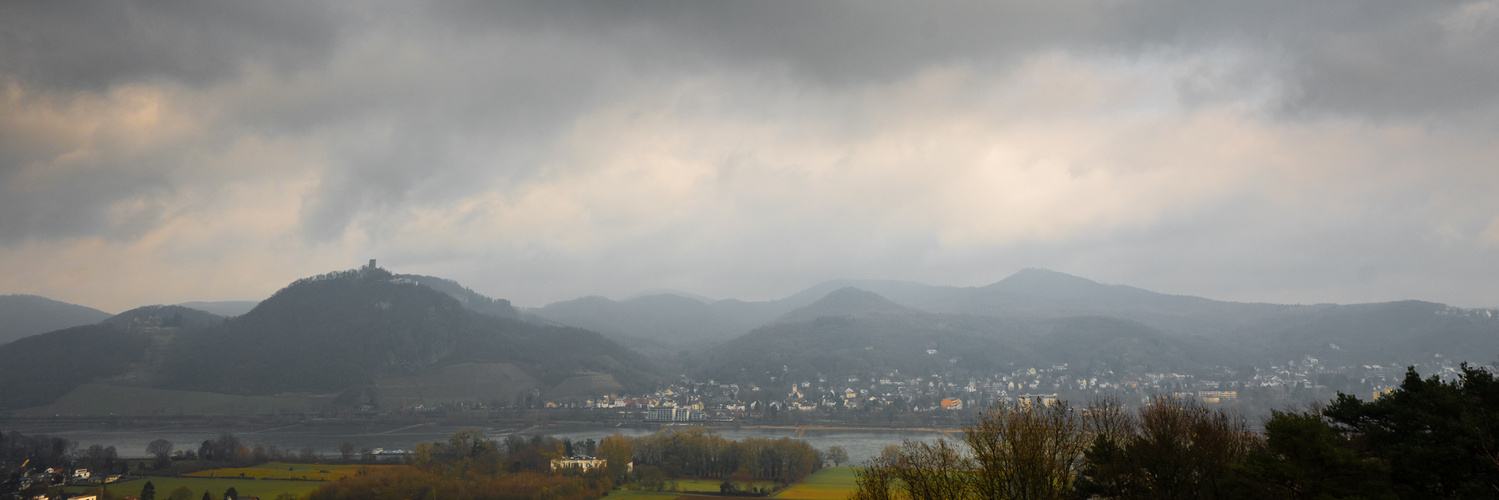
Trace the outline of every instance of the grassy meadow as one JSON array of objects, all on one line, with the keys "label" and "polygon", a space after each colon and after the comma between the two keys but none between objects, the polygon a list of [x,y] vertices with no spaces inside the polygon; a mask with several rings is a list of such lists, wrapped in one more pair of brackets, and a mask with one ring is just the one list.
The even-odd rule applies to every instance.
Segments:
[{"label": "grassy meadow", "polygon": [[848,497],[857,490],[853,467],[827,467],[816,472],[799,482],[792,485],[778,494],[774,498],[806,500],[842,500]]},{"label": "grassy meadow", "polygon": [[[304,496],[323,485],[322,481],[263,481],[245,478],[221,479],[215,478],[163,477],[150,477],[109,484],[106,489],[117,497],[125,495],[138,496],[147,480],[154,484],[157,499],[166,499],[172,491],[180,487],[185,487],[192,492],[189,498],[196,500],[201,498],[205,491],[211,493],[214,499],[221,498],[225,491],[231,487],[235,488],[241,498],[259,497],[264,500],[274,499],[283,492],[298,497]],[[99,487],[84,488],[68,488],[74,492],[97,492]]]},{"label": "grassy meadow", "polygon": [[[147,480],[154,484],[158,498],[166,498],[175,488],[184,487],[192,492],[191,499],[199,499],[206,490],[218,499],[231,486],[243,497],[255,497],[270,500],[283,493],[298,497],[306,495],[328,481],[357,474],[359,469],[367,467],[404,467],[397,465],[335,465],[268,463],[253,467],[217,469],[193,473],[186,477],[153,477],[110,484],[107,489],[116,496],[137,495]],[[843,500],[856,490],[852,467],[827,467],[778,493],[774,498],[802,500]],[[721,481],[705,479],[677,479],[677,491],[659,492],[616,490],[609,492],[607,500],[684,500],[726,498],[716,495]],[[772,482],[741,483],[740,488],[774,486]],[[69,491],[83,492],[81,487]],[[86,491],[98,491],[97,486]],[[700,493],[714,493],[707,497]]]},{"label": "grassy meadow", "polygon": [[[718,493],[723,480],[715,479],[674,479],[678,492],[688,493],[697,492]],[[775,486],[775,482],[763,481],[749,482],[733,481],[742,490],[748,490],[753,487],[767,488],[771,488]]]},{"label": "grassy meadow", "polygon": [[[175,488],[184,487],[191,491],[191,499],[201,499],[203,492],[210,492],[214,498],[219,498],[232,486],[243,498],[258,497],[264,500],[271,500],[284,493],[297,497],[302,497],[322,486],[325,482],[355,475],[363,468],[404,467],[400,465],[354,465],[298,464],[273,462],[256,466],[239,468],[224,468],[200,471],[177,477],[150,477],[109,484],[106,489],[116,497],[125,495],[138,496],[145,483],[149,480],[155,488],[157,498],[166,499]],[[68,488],[72,492],[98,492],[98,487],[83,488]]]},{"label": "grassy meadow", "polygon": [[392,467],[404,467],[399,465],[359,465],[299,464],[272,462],[251,467],[214,469],[185,474],[188,476],[210,478],[242,477],[250,479],[299,479],[327,481],[355,475],[362,468],[374,469]]},{"label": "grassy meadow", "polygon": [[[772,498],[803,500],[843,500],[857,490],[852,467],[829,467],[824,468],[782,491]],[[677,491],[671,492],[657,492],[622,490],[611,491],[605,500],[688,500],[734,498],[715,495],[707,496],[693,493],[718,493],[719,480],[676,479]],[[755,482],[754,486],[764,487],[775,485],[770,482]],[[740,483],[742,489],[747,483]]]},{"label": "grassy meadow", "polygon": [[[608,500],[674,500],[683,496],[680,492],[655,492],[624,490],[611,490],[605,498]],[[718,499],[724,497],[714,497]]]}]

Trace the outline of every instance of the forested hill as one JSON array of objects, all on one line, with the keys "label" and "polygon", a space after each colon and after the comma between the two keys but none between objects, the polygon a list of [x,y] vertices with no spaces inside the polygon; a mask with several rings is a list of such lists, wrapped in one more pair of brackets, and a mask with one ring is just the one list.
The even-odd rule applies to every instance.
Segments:
[{"label": "forested hill", "polygon": [[1209,342],[1163,332],[1130,320],[1098,316],[1059,318],[1003,318],[963,314],[931,313],[896,304],[872,292],[847,287],[830,293],[826,298],[724,344],[701,351],[702,364],[697,372],[705,378],[773,383],[773,379],[809,380],[822,375],[843,375],[853,373],[937,373],[954,370],[976,373],[1006,372],[1017,368],[1069,364],[1084,369],[1112,369],[1145,372],[1192,372],[1206,365],[1229,363],[1232,359]]},{"label": "forested hill", "polygon": [[492,298],[479,293],[455,281],[443,278],[421,275],[400,274],[395,277],[408,280],[451,296],[468,309],[484,314],[501,317],[515,318],[519,317],[519,313],[508,300]]},{"label": "forested hill", "polygon": [[142,357],[151,341],[143,334],[126,332],[105,323],[75,327],[23,338],[0,346],[0,396],[0,410],[10,410],[48,404],[82,384],[98,379],[118,375]]},{"label": "forested hill", "polygon": [[20,338],[65,328],[96,323],[111,316],[108,313],[84,306],[72,304],[34,295],[0,295],[0,345]]},{"label": "forested hill", "polygon": [[258,301],[249,301],[240,300],[236,301],[194,301],[181,303],[176,305],[199,310],[221,316],[226,317],[239,316],[253,309],[258,303]]},{"label": "forested hill", "polygon": [[851,317],[875,315],[886,316],[921,314],[929,314],[919,310],[897,304],[875,293],[852,287],[846,287],[833,291],[814,303],[790,312],[776,319],[777,323],[793,322],[828,317]]},{"label": "forested hill", "polygon": [[162,366],[161,387],[238,394],[270,394],[286,392],[329,392],[371,384],[378,374],[419,374],[458,363],[510,363],[545,385],[554,385],[577,374],[607,374],[629,389],[641,389],[655,381],[651,366],[643,357],[591,331],[534,325],[512,318],[483,315],[467,309],[451,296],[380,269],[365,268],[300,280],[274,294],[248,313],[193,335],[182,335],[173,346],[172,362]]},{"label": "forested hill", "polygon": [[[974,287],[933,286],[913,282],[882,280],[839,280],[822,283],[778,300],[751,302],[728,299],[709,303],[679,296],[659,295],[620,301],[590,297],[551,304],[532,312],[553,321],[595,330],[654,353],[690,372],[697,365],[722,375],[726,369],[715,352],[744,358],[749,351],[764,359],[801,360],[814,353],[818,335],[846,329],[919,339],[901,341],[913,349],[938,337],[965,344],[967,336],[1014,338],[1015,332],[1032,332],[1016,353],[1035,348],[1034,365],[1064,359],[1113,359],[1107,365],[1183,369],[1206,364],[1274,364],[1309,356],[1341,364],[1384,364],[1455,355],[1477,362],[1491,362],[1499,348],[1499,310],[1471,310],[1418,301],[1345,305],[1328,304],[1306,305],[1231,302],[1191,296],[1165,294],[1130,286],[1107,284],[1046,269],[1025,269],[989,285]],[[1067,335],[1045,337],[1047,332],[1065,332],[1093,340],[1074,345],[1060,343]],[[970,360],[985,358],[993,345],[975,341]],[[866,357],[859,352],[840,352],[841,362],[815,361],[828,366]],[[927,328],[938,323],[971,326],[968,332]],[[779,370],[784,363],[752,362]],[[1114,354],[1098,350],[1095,346],[1114,346]],[[1007,352],[995,360],[1014,358]]]},{"label": "forested hill", "polygon": [[224,317],[204,311],[178,305],[150,305],[136,308],[106,319],[102,323],[111,325],[124,330],[135,330],[155,328],[203,328],[217,325],[223,322]]},{"label": "forested hill", "polygon": [[1166,295],[1126,286],[1106,285],[1052,271],[1026,270],[993,285],[973,288],[934,287],[900,282],[866,282],[899,298],[850,287],[836,288],[817,301],[724,343],[704,349],[684,367],[707,378],[764,382],[777,378],[859,373],[964,371],[970,373],[1001,373],[1012,369],[1067,364],[1088,372],[1197,374],[1209,367],[1268,366],[1310,356],[1332,365],[1399,364],[1444,357],[1489,364],[1499,352],[1499,311],[1462,309],[1421,301],[1344,305],[1281,305],[1225,302],[1195,297]]}]

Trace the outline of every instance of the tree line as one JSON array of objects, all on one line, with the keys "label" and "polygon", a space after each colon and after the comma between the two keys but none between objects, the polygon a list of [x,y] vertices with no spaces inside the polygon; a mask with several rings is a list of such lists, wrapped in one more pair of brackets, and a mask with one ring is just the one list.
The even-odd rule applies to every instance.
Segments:
[{"label": "tree line", "polygon": [[633,439],[635,465],[659,467],[665,476],[718,479],[767,480],[783,483],[793,483],[819,469],[823,460],[818,451],[803,441],[788,438],[772,439],[748,438],[736,441],[726,439],[721,436],[705,434],[701,429],[638,437]]},{"label": "tree line", "polygon": [[490,440],[481,430],[465,430],[452,434],[446,442],[422,443],[415,447],[410,467],[379,468],[325,484],[308,496],[309,500],[444,498],[449,499],[479,498],[581,500],[601,497],[615,485],[608,471],[596,470],[580,474],[551,472],[550,460],[564,457],[566,447],[561,441],[545,436],[526,438],[513,436],[503,441]]},{"label": "tree line", "polygon": [[39,469],[70,466],[75,452],[78,446],[76,442],[61,437],[44,435],[25,435],[15,430],[8,433],[0,433],[0,463],[23,462],[29,461],[29,465]]},{"label": "tree line", "polygon": [[[597,441],[576,442],[544,436],[509,436],[502,440],[490,439],[478,429],[455,432],[446,442],[422,443],[415,446],[410,467],[378,469],[328,483],[310,495],[309,500],[416,498],[590,499],[602,497],[617,486],[629,484],[631,488],[661,490],[677,477],[724,479],[727,491],[738,491],[731,481],[773,481],[789,484],[819,469],[823,456],[806,442],[789,439],[748,439],[734,441],[694,431],[631,438],[616,434]],[[552,460],[587,454],[606,460],[606,466],[585,471],[578,468],[552,469]]]},{"label": "tree line", "polygon": [[1206,408],[1190,400],[1159,397],[1135,411],[1128,411],[1115,400],[1101,399],[1079,410],[1064,402],[1044,406],[1038,401],[996,404],[967,426],[962,442],[904,442],[855,470],[859,488],[854,500],[925,499],[1356,499],[1492,498],[1499,494],[1499,383],[1491,370],[1463,365],[1456,379],[1423,378],[1411,367],[1398,388],[1369,402],[1342,393],[1328,404],[1300,410],[1273,411],[1260,432],[1252,432],[1241,417],[1231,412]]}]

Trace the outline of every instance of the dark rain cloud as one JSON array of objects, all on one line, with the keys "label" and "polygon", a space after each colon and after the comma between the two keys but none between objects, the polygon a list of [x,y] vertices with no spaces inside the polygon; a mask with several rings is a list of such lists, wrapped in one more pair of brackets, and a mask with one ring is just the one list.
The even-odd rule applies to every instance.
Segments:
[{"label": "dark rain cloud", "polygon": [[[1110,2],[815,2],[793,3],[737,2],[438,2],[426,3],[228,2],[15,2],[2,7],[0,62],[6,75],[48,88],[97,91],[126,82],[163,80],[201,87],[241,77],[247,63],[265,65],[283,75],[321,71],[349,45],[380,35],[439,50],[466,51],[478,45],[498,56],[531,39],[592,46],[593,51],[550,53],[543,47],[523,47],[537,57],[496,57],[508,74],[537,74],[557,82],[619,69],[621,58],[630,71],[671,73],[715,70],[727,66],[785,66],[811,82],[839,86],[902,78],[926,67],[957,62],[1005,62],[1037,51],[1064,50],[1135,55],[1147,50],[1235,45],[1275,54],[1284,60],[1283,75],[1296,90],[1292,104],[1340,112],[1418,114],[1490,105],[1499,93],[1499,58],[1491,48],[1499,38],[1499,15],[1492,3],[1357,1],[1302,2],[1285,0],[1264,2],[1198,1]],[[453,67],[454,77],[465,77],[471,68]],[[577,67],[597,66],[600,72],[578,71]],[[449,75],[426,74],[437,81]]]},{"label": "dark rain cloud", "polygon": [[1311,2],[1286,0],[1259,2],[1210,1],[1096,2],[811,2],[796,3],[732,2],[487,3],[436,4],[430,11],[438,23],[461,32],[567,33],[574,37],[599,39],[627,48],[631,63],[648,71],[728,65],[783,66],[819,85],[851,86],[902,78],[930,66],[957,63],[1011,63],[1015,58],[1040,51],[1057,50],[1136,57],[1151,50],[1187,51],[1223,46],[1266,53],[1267,66],[1258,70],[1279,73],[1291,90],[1284,104],[1295,109],[1380,117],[1441,114],[1495,105],[1499,92],[1499,30],[1499,6],[1482,2],[1325,1]]},{"label": "dark rain cloud", "polygon": [[238,78],[246,63],[263,64],[285,74],[324,65],[338,42],[348,16],[325,3],[288,1],[250,2],[135,1],[113,2],[64,2],[6,2],[0,9],[0,66],[8,77],[22,79],[32,85],[60,91],[104,91],[115,85],[162,80],[194,86],[207,86]]}]

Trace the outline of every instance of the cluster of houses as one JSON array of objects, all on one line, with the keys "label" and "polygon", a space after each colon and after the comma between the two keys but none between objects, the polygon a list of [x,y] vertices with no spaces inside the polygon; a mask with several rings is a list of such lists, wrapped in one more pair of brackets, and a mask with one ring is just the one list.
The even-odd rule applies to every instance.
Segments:
[{"label": "cluster of houses", "polygon": [[[608,463],[606,459],[589,456],[576,456],[567,458],[550,460],[551,471],[573,469],[583,473],[594,469],[606,467]],[[633,461],[626,463],[626,473],[633,473]]]},{"label": "cluster of houses", "polygon": [[[91,474],[89,470],[84,468],[70,470],[61,468],[48,468],[44,469],[24,469],[18,474],[10,478],[6,478],[0,485],[0,494],[12,494],[38,488],[49,488],[67,485],[92,485],[112,483],[121,480],[122,476],[118,475],[107,475]],[[96,500],[98,496],[77,494],[58,496],[52,496],[43,493],[36,498],[49,500],[54,498],[72,500]]]},{"label": "cluster of houses", "polygon": [[[1181,389],[1192,385],[1190,376],[1175,374],[1145,374],[1139,377],[1109,377],[1110,373],[1084,377],[1070,374],[1066,364],[1043,368],[1030,368],[993,376],[960,378],[942,374],[904,376],[896,371],[874,375],[868,374],[839,377],[818,376],[816,380],[793,381],[783,392],[754,384],[720,383],[714,380],[703,382],[685,378],[649,394],[634,396],[602,395],[579,404],[553,403],[548,406],[611,409],[636,412],[640,420],[651,422],[692,422],[725,421],[759,416],[770,411],[841,411],[880,408],[890,408],[902,411],[955,411],[967,408],[981,408],[1000,400],[1026,404],[1036,401],[1048,403],[1073,396],[1078,392],[1152,391],[1156,393],[1183,394]],[[1208,404],[1237,399],[1237,391],[1222,389],[1215,383],[1201,385],[1202,390],[1191,395]]]},{"label": "cluster of houses", "polygon": [[[1414,367],[1423,377],[1434,376],[1447,380],[1456,379],[1461,373],[1460,365],[1440,354],[1434,354],[1431,359],[1412,363],[1393,362],[1386,364],[1366,364],[1351,366],[1331,366],[1312,356],[1306,356],[1300,359],[1258,370],[1249,385],[1267,388],[1327,388],[1325,381],[1330,376],[1345,383],[1331,389],[1354,393],[1365,393],[1376,399],[1398,387],[1404,378],[1407,367]],[[1368,390],[1364,391],[1351,390],[1359,388]]]},{"label": "cluster of houses", "polygon": [[[1405,365],[1330,367],[1311,356],[1285,363],[1248,372],[1223,368],[1208,374],[1154,373],[1120,374],[1109,371],[1087,373],[1064,364],[1047,367],[1032,367],[984,376],[941,374],[906,375],[895,371],[778,382],[776,387],[683,378],[652,393],[635,396],[604,395],[579,403],[554,403],[549,406],[615,409],[647,422],[709,422],[753,418],[780,411],[837,411],[880,409],[896,411],[953,411],[982,408],[999,401],[1025,404],[1036,400],[1047,403],[1059,400],[1086,401],[1097,395],[1114,395],[1129,403],[1163,395],[1192,399],[1208,405],[1236,403],[1245,391],[1278,391],[1284,393],[1301,388],[1346,391],[1366,389],[1375,397],[1400,383]],[[1417,366],[1422,373],[1456,375],[1458,368],[1439,361]],[[1328,388],[1327,380],[1336,380],[1340,385]]]},{"label": "cluster of houses", "polygon": [[977,374],[970,372],[908,374],[897,371],[816,376],[801,380],[772,377],[773,385],[744,381],[695,380],[685,376],[650,393],[633,395],[607,394],[583,400],[547,401],[545,408],[601,410],[629,420],[669,423],[726,422],[761,418],[783,412],[812,412],[833,413],[854,411],[911,412],[973,411],[1001,401],[1022,404],[1067,400],[1079,405],[1100,396],[1114,396],[1127,405],[1143,404],[1158,396],[1189,398],[1207,405],[1244,405],[1262,410],[1284,406],[1289,401],[1324,399],[1337,391],[1378,397],[1401,383],[1406,366],[1414,365],[1421,374],[1455,378],[1461,371],[1448,360],[1438,357],[1426,362],[1332,366],[1311,355],[1267,367],[1221,367],[1194,374],[1165,372],[1125,373],[1064,365],[1020,368],[1007,373]]}]

